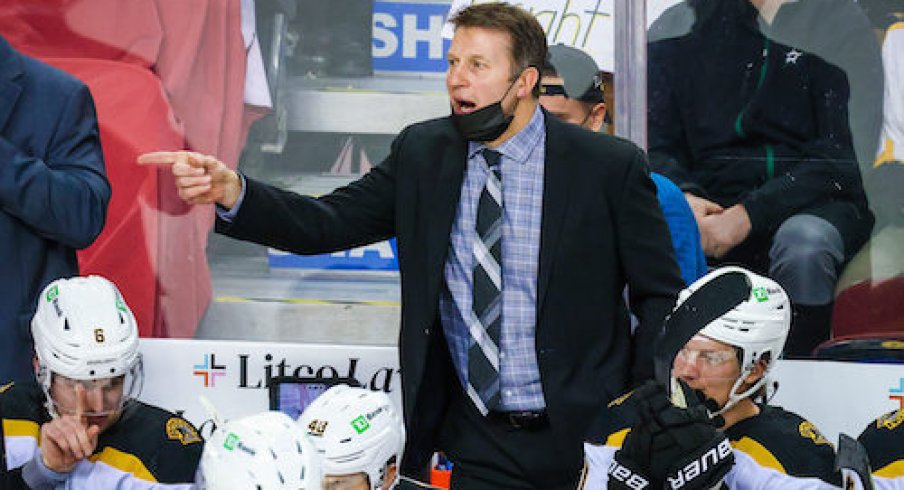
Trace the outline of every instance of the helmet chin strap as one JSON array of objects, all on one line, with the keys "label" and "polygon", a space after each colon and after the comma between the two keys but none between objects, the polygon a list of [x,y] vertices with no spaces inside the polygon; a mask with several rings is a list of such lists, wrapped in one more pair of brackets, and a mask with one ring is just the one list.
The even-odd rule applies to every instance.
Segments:
[{"label": "helmet chin strap", "polygon": [[724,406],[719,410],[711,415],[712,418],[722,415],[736,405],[742,400],[751,396],[767,382],[766,373],[756,382],[750,388],[739,394],[737,391],[743,383],[745,378],[754,370],[752,366],[744,369],[734,383],[731,389],[728,400]]},{"label": "helmet chin strap", "polygon": [[51,417],[53,419],[57,419],[59,415],[53,402],[50,393],[50,387],[52,380],[52,375],[46,365],[39,361],[38,362],[38,371],[36,377],[43,391],[45,400],[44,403],[45,408]]}]

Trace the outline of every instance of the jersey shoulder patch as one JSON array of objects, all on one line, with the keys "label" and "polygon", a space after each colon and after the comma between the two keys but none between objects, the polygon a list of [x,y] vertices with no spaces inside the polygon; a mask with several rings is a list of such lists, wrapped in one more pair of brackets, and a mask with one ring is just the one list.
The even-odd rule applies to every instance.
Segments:
[{"label": "jersey shoulder patch", "polygon": [[874,474],[888,478],[896,478],[904,476],[904,408],[881,415],[860,434],[858,439],[867,451]]},{"label": "jersey shoulder patch", "polygon": [[183,445],[203,442],[197,430],[192,424],[181,417],[177,416],[173,416],[166,421],[165,428],[167,438],[171,440],[176,440]]},{"label": "jersey shoulder patch", "polygon": [[100,436],[98,443],[98,450],[110,447],[141,462],[155,481],[162,483],[187,483],[193,481],[203,446],[203,441],[195,427],[185,419],[164,409],[134,401],[125,408],[119,421]]},{"label": "jersey shoulder patch", "polygon": [[803,477],[815,477],[831,483],[839,482],[834,470],[835,451],[833,446],[812,423],[795,414],[776,407],[760,405],[761,414],[742,421],[729,428],[726,432],[733,445],[748,454],[760,463],[792,476]]}]

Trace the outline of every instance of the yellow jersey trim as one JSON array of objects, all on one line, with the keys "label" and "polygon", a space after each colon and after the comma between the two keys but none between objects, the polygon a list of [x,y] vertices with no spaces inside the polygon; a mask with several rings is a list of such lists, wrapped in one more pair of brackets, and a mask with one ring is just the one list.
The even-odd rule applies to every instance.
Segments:
[{"label": "yellow jersey trim", "polygon": [[[895,154],[895,148],[894,141],[890,138],[886,138],[884,142],[883,149],[877,157],[875,162],[873,166],[875,168],[881,166],[885,164],[889,164],[896,161]],[[904,23],[901,24],[904,26]]]},{"label": "yellow jersey trim", "polygon": [[9,437],[31,437],[39,441],[40,430],[40,426],[35,422],[27,420],[11,419],[4,419],[2,422],[3,433]]},{"label": "yellow jersey trim", "polygon": [[585,461],[580,475],[580,479],[577,488],[579,490],[586,490],[587,479],[589,471],[589,466],[585,459]]},{"label": "yellow jersey trim", "polygon": [[133,455],[108,446],[99,453],[93,455],[88,459],[93,462],[102,462],[124,472],[129,473],[139,479],[151,482],[158,482],[140,459]]},{"label": "yellow jersey trim", "polygon": [[627,428],[611,434],[607,438],[605,442],[606,446],[621,448],[627,435],[630,432],[631,428]]},{"label": "yellow jersey trim", "polygon": [[904,460],[898,460],[878,470],[874,471],[873,475],[885,478],[897,478],[904,477]]},{"label": "yellow jersey trim", "polygon": [[737,441],[732,441],[732,446],[736,449],[741,451],[752,457],[759,465],[774,469],[786,475],[787,473],[784,467],[775,457],[771,452],[758,442],[748,437],[743,437]]}]

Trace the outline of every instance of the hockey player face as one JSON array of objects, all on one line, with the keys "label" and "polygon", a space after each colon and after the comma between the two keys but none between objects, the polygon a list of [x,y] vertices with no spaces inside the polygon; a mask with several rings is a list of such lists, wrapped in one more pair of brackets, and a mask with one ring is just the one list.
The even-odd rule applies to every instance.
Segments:
[{"label": "hockey player face", "polygon": [[718,403],[720,407],[727,403],[733,385],[740,375],[740,365],[734,347],[698,334],[690,340],[679,352],[675,359],[673,369],[674,375],[685,382],[693,389],[702,391],[705,395]]},{"label": "hockey player face", "polygon": [[123,403],[124,381],[124,376],[91,380],[77,380],[54,373],[51,385],[50,394],[57,411],[61,415],[72,415],[84,418],[87,426],[97,425],[101,432],[111,425],[118,417]]},{"label": "hockey player face", "polygon": [[323,477],[321,490],[370,490],[370,484],[366,473],[361,472],[357,473],[344,475],[326,475]]}]

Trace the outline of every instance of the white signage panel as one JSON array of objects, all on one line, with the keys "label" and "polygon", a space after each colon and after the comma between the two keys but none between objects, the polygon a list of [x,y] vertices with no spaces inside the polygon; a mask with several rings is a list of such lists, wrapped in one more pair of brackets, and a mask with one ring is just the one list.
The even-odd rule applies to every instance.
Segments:
[{"label": "white signage panel", "polygon": [[346,346],[311,344],[177,339],[141,339],[145,380],[141,397],[143,401],[174,411],[183,411],[186,418],[197,425],[209,418],[198,399],[202,395],[210,401],[222,417],[229,419],[267,410],[269,406],[269,382],[275,376],[354,378],[364,387],[387,392],[401,410],[401,388],[396,347]]},{"label": "white signage panel", "polygon": [[[208,416],[197,398],[205,396],[225,419],[234,418],[269,409],[269,381],[276,376],[355,378],[363,387],[388,393],[401,411],[401,378],[396,347],[173,339],[141,339],[146,378],[141,400],[175,411],[184,411],[186,418],[199,426]],[[872,420],[881,414],[904,406],[904,365],[780,360],[772,374],[779,387],[771,403],[795,412],[810,420],[834,443],[840,431],[855,436]]]}]

